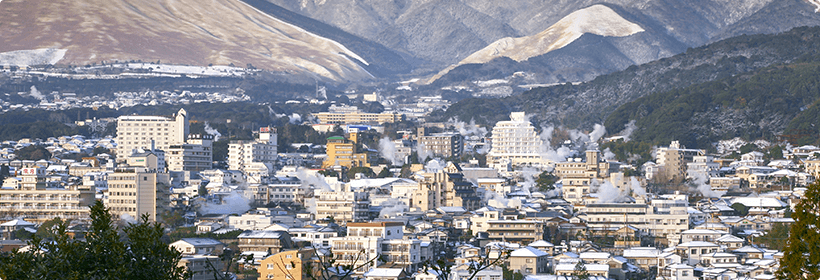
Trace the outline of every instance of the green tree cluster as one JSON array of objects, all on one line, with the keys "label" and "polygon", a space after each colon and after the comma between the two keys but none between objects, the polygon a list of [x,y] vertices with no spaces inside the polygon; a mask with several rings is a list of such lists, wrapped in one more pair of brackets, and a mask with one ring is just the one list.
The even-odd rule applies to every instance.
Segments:
[{"label": "green tree cluster", "polygon": [[99,200],[91,208],[91,225],[84,240],[71,238],[67,231],[66,222],[53,222],[54,235],[52,240],[46,240],[35,235],[30,243],[30,249],[26,251],[17,251],[0,254],[0,278],[5,279],[178,279],[189,279],[190,273],[183,267],[176,266],[183,255],[162,241],[163,227],[157,223],[148,222],[148,215],[142,216],[140,222],[123,227],[121,235],[107,210]]},{"label": "green tree cluster", "polygon": [[820,230],[820,213],[817,212],[820,207],[820,181],[809,186],[802,199],[796,206],[790,217],[796,221],[791,226],[787,242],[784,249],[784,255],[780,262],[780,268],[776,273],[777,279],[816,279],[820,278]]}]

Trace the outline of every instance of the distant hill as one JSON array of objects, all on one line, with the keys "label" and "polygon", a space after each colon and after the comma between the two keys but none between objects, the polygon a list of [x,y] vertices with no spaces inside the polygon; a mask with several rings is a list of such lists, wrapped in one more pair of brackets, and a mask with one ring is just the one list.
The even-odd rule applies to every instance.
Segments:
[{"label": "distant hill", "polygon": [[[319,79],[347,82],[372,79],[372,74],[367,70],[390,69],[396,72],[407,71],[400,58],[378,59],[385,54],[373,51],[367,54],[375,60],[369,61],[340,43],[311,33],[300,27],[278,19],[238,0],[195,1],[191,0],[130,1],[80,0],[76,1],[58,0],[43,2],[5,0],[0,3],[0,16],[3,20],[0,29],[0,52],[4,61],[44,61],[66,65],[84,65],[104,62],[137,60],[203,66],[207,64],[249,66],[285,73],[310,74]],[[390,61],[390,65],[379,65],[386,61]],[[368,48],[357,45],[362,51]]]},{"label": "distant hill", "polygon": [[637,128],[630,137],[636,141],[658,144],[667,143],[673,140],[679,140],[682,144],[692,147],[708,147],[715,142],[736,137],[747,139],[761,139],[777,140],[780,134],[797,134],[793,130],[802,129],[810,132],[798,132],[806,135],[805,139],[796,139],[802,144],[816,144],[820,123],[817,118],[818,102],[820,98],[820,56],[808,56],[795,62],[777,65],[734,76],[679,89],[651,94],[622,105],[607,118],[605,125],[613,128],[622,127],[630,121],[635,120]]},{"label": "distant hill", "polygon": [[[559,125],[572,128],[591,129],[593,124],[602,123],[623,105],[654,93],[667,92],[762,69],[773,65],[791,63],[803,57],[820,55],[820,27],[800,27],[781,34],[767,35],[738,36],[697,48],[688,49],[685,53],[637,66],[631,66],[625,70],[598,77],[591,81],[575,85],[567,84],[530,90],[520,95],[497,99],[467,99],[454,104],[446,111],[435,114],[432,120],[446,120],[452,117],[458,117],[463,120],[474,119],[478,124],[492,125],[499,120],[505,120],[511,111],[525,111],[536,124]],[[608,121],[607,130],[611,133],[622,131],[625,117],[615,121]]]}]

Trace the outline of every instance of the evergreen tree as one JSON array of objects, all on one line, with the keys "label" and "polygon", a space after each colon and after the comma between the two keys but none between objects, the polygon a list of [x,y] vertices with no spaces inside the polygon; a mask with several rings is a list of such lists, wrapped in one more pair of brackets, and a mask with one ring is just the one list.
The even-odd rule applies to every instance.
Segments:
[{"label": "evergreen tree", "polygon": [[6,279],[174,279],[188,279],[191,274],[185,268],[176,266],[183,255],[160,240],[163,235],[163,227],[157,223],[149,222],[147,214],[141,217],[140,222],[122,227],[123,236],[115,226],[111,215],[99,200],[91,208],[90,214],[92,222],[85,240],[75,239],[68,235],[66,223],[55,221],[52,226],[53,234],[48,236],[54,240],[47,240],[35,235],[30,243],[30,249],[23,252],[19,251],[0,253],[0,279]]},{"label": "evergreen tree", "polygon": [[784,256],[780,261],[780,268],[776,274],[778,279],[820,279],[820,216],[818,212],[820,208],[820,181],[809,186],[802,199],[796,206],[791,216],[795,221],[791,228],[789,236],[784,252]]}]

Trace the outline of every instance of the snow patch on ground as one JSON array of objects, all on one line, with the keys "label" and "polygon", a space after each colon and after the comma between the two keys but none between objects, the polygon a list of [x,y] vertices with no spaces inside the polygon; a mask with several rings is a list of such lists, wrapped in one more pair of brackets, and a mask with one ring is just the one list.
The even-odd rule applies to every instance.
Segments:
[{"label": "snow patch on ground", "polygon": [[507,80],[503,79],[491,79],[493,80],[481,81],[474,81],[473,83],[480,87],[487,87],[510,83]]},{"label": "snow patch on ground", "polygon": [[68,49],[42,48],[44,49],[24,50],[20,50],[0,53],[0,65],[13,65],[22,66],[54,64],[61,60],[65,55]]}]

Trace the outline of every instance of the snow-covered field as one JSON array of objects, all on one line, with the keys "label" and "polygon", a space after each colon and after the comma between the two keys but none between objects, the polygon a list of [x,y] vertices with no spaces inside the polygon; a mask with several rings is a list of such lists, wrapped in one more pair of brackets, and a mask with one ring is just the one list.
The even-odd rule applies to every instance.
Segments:
[{"label": "snow-covered field", "polygon": [[42,48],[44,49],[24,50],[20,50],[0,53],[0,65],[9,65],[24,66],[37,65],[54,64],[61,60],[65,55],[68,49],[64,49]]},{"label": "snow-covered field", "polygon": [[[125,68],[134,69],[149,69],[155,73],[179,74],[194,75],[219,76],[228,76],[241,75],[247,73],[249,70],[243,68],[226,66],[191,66],[179,65],[157,64],[135,63],[127,63],[129,64],[120,65]],[[116,64],[113,66],[121,66]]]}]

